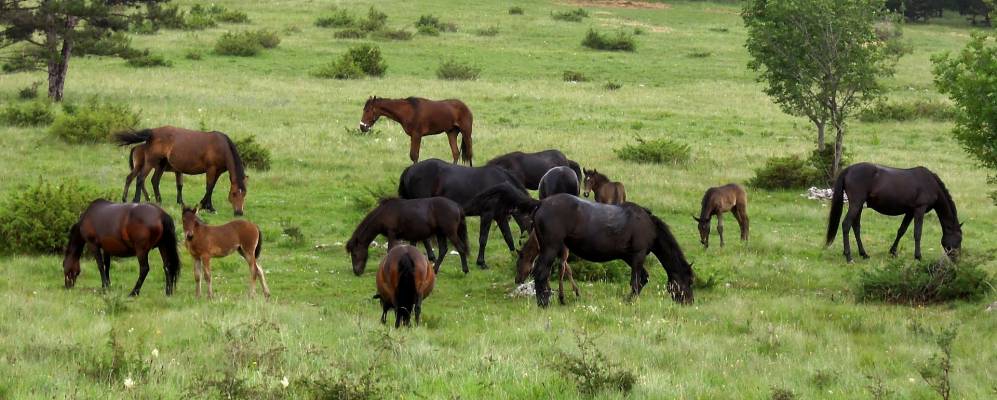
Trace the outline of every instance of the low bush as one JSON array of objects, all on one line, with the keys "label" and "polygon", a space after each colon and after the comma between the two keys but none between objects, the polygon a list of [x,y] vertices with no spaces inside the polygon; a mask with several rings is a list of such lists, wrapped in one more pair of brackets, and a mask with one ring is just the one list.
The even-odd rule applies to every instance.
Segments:
[{"label": "low bush", "polygon": [[476,80],[481,72],[481,68],[468,63],[463,63],[453,59],[449,59],[441,63],[436,72],[436,74],[439,79],[450,80]]},{"label": "low bush", "polygon": [[358,28],[347,28],[335,32],[334,37],[338,39],[361,39],[366,38],[367,32]]},{"label": "low bush", "polygon": [[454,24],[449,22],[441,22],[438,17],[431,15],[423,15],[415,22],[415,26],[421,33],[423,30],[439,32],[456,32],[458,27]]},{"label": "low bush", "polygon": [[[833,185],[834,180],[834,176],[832,175],[835,150],[833,146],[827,145],[823,151],[816,149],[813,150],[807,160],[808,163],[813,170],[812,184],[817,185],[825,185],[829,187]],[[851,156],[847,149],[843,147],[840,163],[842,169],[851,163]]]},{"label": "low bush", "polygon": [[345,10],[338,10],[331,15],[318,18],[315,23],[316,26],[326,28],[338,28],[351,27],[356,24],[356,20],[354,16]]},{"label": "low bush", "polygon": [[37,81],[28,86],[18,90],[18,98],[24,100],[29,100],[38,98],[38,89],[42,83],[41,81]]},{"label": "low bush", "polygon": [[216,14],[215,13],[214,17],[217,21],[229,23],[247,23],[251,21],[248,16],[245,12],[238,10],[230,10],[226,9]]},{"label": "low bush", "polygon": [[614,36],[597,32],[594,29],[590,29],[583,40],[582,45],[589,48],[597,50],[614,51],[625,51],[632,52],[636,50],[636,42],[633,35],[620,31]]},{"label": "low bush", "polygon": [[627,145],[614,151],[619,158],[623,160],[644,163],[655,163],[686,164],[691,158],[691,150],[688,145],[679,143],[665,138],[647,141],[638,136],[636,139],[637,143]]},{"label": "low bush", "polygon": [[523,15],[525,10],[521,7],[517,6],[513,6],[508,9],[508,13],[511,15]]},{"label": "low bush", "polygon": [[485,37],[492,37],[498,35],[500,31],[497,26],[491,26],[486,28],[481,28],[474,31],[475,35]]},{"label": "low bush", "polygon": [[201,60],[203,57],[203,52],[197,49],[193,49],[186,52],[184,57],[189,60]]},{"label": "low bush", "polygon": [[402,29],[396,30],[383,30],[375,32],[373,36],[380,39],[395,40],[411,40],[413,36],[412,32]]},{"label": "low bush", "polygon": [[708,51],[697,51],[695,52],[689,53],[687,56],[690,58],[707,58],[711,56],[712,56],[712,52]]},{"label": "low bush", "polygon": [[64,106],[65,113],[57,116],[49,130],[51,134],[69,143],[89,143],[108,142],[113,139],[113,134],[123,131],[136,129],[140,119],[138,113],[132,111],[127,105],[100,101],[96,98],[91,98],[82,107],[70,106]]},{"label": "low bush", "polygon": [[955,119],[956,109],[951,105],[947,103],[939,101],[921,100],[916,100],[909,102],[887,102],[883,101],[877,102],[862,110],[858,116],[861,121],[866,122],[898,121],[902,122],[918,119],[929,119],[937,121],[945,121]]},{"label": "low bush", "polygon": [[979,267],[979,260],[967,257],[959,263],[952,263],[946,259],[932,262],[919,262],[909,265],[902,261],[896,260],[880,267],[872,267],[861,272],[856,286],[856,295],[859,301],[879,301],[898,304],[919,305],[958,300],[978,300],[988,295],[993,289],[992,277],[984,270]]},{"label": "low bush", "polygon": [[385,29],[388,15],[370,6],[367,17],[357,22],[357,27],[368,32],[373,32]]},{"label": "low bush", "polygon": [[588,262],[581,259],[569,262],[572,270],[572,274],[575,279],[579,281],[594,282],[600,281],[609,282],[628,282],[630,269],[625,263],[617,261],[602,263]]},{"label": "low bush", "polygon": [[579,350],[578,354],[570,353],[561,351],[558,357],[559,362],[554,364],[555,368],[559,369],[574,380],[577,388],[580,393],[587,396],[594,396],[605,390],[613,390],[628,394],[636,384],[637,378],[636,374],[623,368],[619,365],[608,360],[606,356],[601,352],[591,336],[583,332],[576,335],[576,342]]},{"label": "low bush", "polygon": [[358,79],[364,76],[363,72],[357,64],[350,58],[344,54],[341,58],[330,63],[320,67],[311,74],[319,78],[347,80],[348,79]]},{"label": "low bush", "polygon": [[438,36],[440,35],[440,31],[436,28],[432,26],[428,26],[424,25],[425,26],[421,26],[417,27],[417,32],[420,34],[430,36]]},{"label": "low bush", "polygon": [[0,112],[0,121],[9,126],[29,127],[30,126],[42,126],[50,124],[54,121],[55,117],[49,102],[45,100],[36,100],[27,102],[12,102],[7,104]]},{"label": "low bush", "polygon": [[561,12],[553,12],[551,15],[554,20],[574,22],[579,22],[588,17],[589,15],[587,11],[581,8],[565,11]]},{"label": "low bush", "polygon": [[161,55],[155,54],[151,54],[148,49],[147,49],[137,55],[127,59],[127,64],[132,67],[142,68],[145,67],[171,67],[172,63]]},{"label": "low bush", "polygon": [[562,76],[564,81],[571,82],[585,82],[589,80],[582,72],[577,71],[565,70]]},{"label": "low bush", "polygon": [[215,52],[220,55],[247,57],[255,56],[264,48],[254,33],[250,32],[226,32],[217,39],[215,46]]},{"label": "low bush", "polygon": [[272,30],[266,29],[261,29],[256,31],[251,31],[252,35],[263,48],[270,49],[276,48],[280,44],[281,40],[277,32]]},{"label": "low bush", "polygon": [[755,170],[755,176],[747,181],[748,186],[769,190],[805,188],[815,183],[815,177],[817,172],[807,161],[796,155],[784,157],[776,157],[768,159],[763,167]]},{"label": "low bush", "polygon": [[234,142],[241,158],[245,165],[250,168],[262,171],[268,171],[271,166],[271,154],[270,150],[264,147],[255,141],[255,136],[252,135]]},{"label": "low bush", "polygon": [[98,38],[86,37],[81,38],[75,45],[73,50],[75,54],[84,55],[107,56],[118,56],[126,58],[141,55],[141,52],[131,47],[131,39],[123,32],[114,32],[112,34]]},{"label": "low bush", "polygon": [[81,185],[74,180],[69,180],[61,183],[51,183],[47,181],[40,181],[33,186],[18,190],[11,190],[0,210],[0,247],[6,252],[22,254],[51,253],[60,253],[66,244],[70,227],[77,222],[79,216],[93,200],[102,197],[108,197],[110,193],[103,193],[93,188]]},{"label": "low bush", "polygon": [[354,62],[364,74],[371,76],[381,76],[386,72],[387,66],[381,54],[379,47],[369,44],[361,44],[350,48],[345,56]]},{"label": "low bush", "polygon": [[603,86],[604,89],[611,91],[617,90],[622,88],[623,85],[617,82],[613,81],[607,81]]},{"label": "low bush", "polygon": [[13,73],[40,70],[43,68],[43,60],[46,59],[43,48],[36,46],[26,46],[9,52],[4,58],[6,61],[0,68],[3,73]]},{"label": "low bush", "polygon": [[187,12],[183,11],[178,5],[161,5],[158,3],[150,2],[147,6],[146,18],[135,18],[132,23],[131,30],[140,32],[146,30],[158,31],[159,28],[178,29],[185,29],[187,25],[186,20]]}]

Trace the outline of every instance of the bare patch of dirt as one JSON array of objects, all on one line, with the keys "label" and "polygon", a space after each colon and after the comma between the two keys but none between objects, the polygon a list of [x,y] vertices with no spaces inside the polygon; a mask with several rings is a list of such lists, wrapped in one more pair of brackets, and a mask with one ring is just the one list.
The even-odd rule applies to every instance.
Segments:
[{"label": "bare patch of dirt", "polygon": [[624,8],[635,9],[667,9],[671,7],[670,5],[663,3],[629,0],[570,0],[562,2],[565,4],[588,7]]}]

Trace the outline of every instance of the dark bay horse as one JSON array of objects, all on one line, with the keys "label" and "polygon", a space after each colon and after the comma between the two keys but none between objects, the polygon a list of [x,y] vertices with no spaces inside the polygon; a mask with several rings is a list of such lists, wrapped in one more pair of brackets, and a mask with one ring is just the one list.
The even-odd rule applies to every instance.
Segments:
[{"label": "dark bay horse", "polygon": [[[555,194],[566,193],[577,197],[580,193],[578,175],[571,168],[564,166],[559,166],[550,169],[541,179],[539,185],[539,198],[542,200]],[[531,231],[529,237],[519,252],[517,260],[517,272],[515,283],[522,284],[533,270],[533,265],[539,253],[540,248],[535,231]],[[564,248],[560,256],[561,262],[561,267],[558,285],[558,299],[560,304],[565,304],[563,284],[566,275],[576,296],[580,298],[580,291],[573,278],[568,260],[569,254],[568,249]]]},{"label": "dark bay horse", "polygon": [[[414,199],[440,196],[451,200],[462,206],[466,216],[481,216],[477,265],[482,268],[487,268],[484,254],[492,221],[496,221],[510,251],[516,251],[508,221],[510,214],[495,211],[490,207],[482,204],[477,207],[471,207],[472,200],[485,189],[504,182],[509,183],[526,195],[526,189],[505,169],[497,166],[469,167],[450,164],[438,159],[431,159],[418,162],[406,168],[400,176],[398,194],[402,199]],[[528,217],[520,213],[514,213],[522,232],[528,231]]]},{"label": "dark bay horse", "polygon": [[211,259],[226,256],[237,251],[247,263],[250,271],[249,288],[249,297],[255,297],[256,283],[259,278],[266,299],[270,297],[270,292],[264,272],[259,263],[262,246],[262,233],[257,225],[249,221],[237,219],[222,225],[213,226],[207,224],[198,217],[196,208],[183,207],[182,220],[185,237],[185,245],[194,260],[194,271],[196,286],[196,294],[199,298],[201,294],[201,281],[202,273],[206,281],[208,297],[213,297],[213,291],[211,271]]},{"label": "dark bay horse", "polygon": [[749,232],[749,220],[747,212],[747,194],[744,188],[739,185],[732,183],[723,186],[709,188],[702,197],[700,217],[693,216],[694,220],[698,222],[698,228],[701,238],[701,242],[707,249],[709,245],[710,221],[714,215],[717,220],[717,229],[720,239],[720,246],[724,247],[723,228],[723,213],[731,211],[739,224],[741,241],[747,241]]},{"label": "dark bay horse", "polygon": [[[368,99],[364,106],[360,127],[361,132],[367,132],[382,115],[399,123],[410,138],[410,158],[413,163],[418,162],[422,137],[447,132],[454,164],[459,158],[468,165],[472,165],[473,152],[472,133],[473,115],[467,106],[460,100],[450,99],[437,101],[414,97],[402,99],[393,99],[379,98],[375,96]],[[457,134],[462,135],[460,147],[458,151]]]},{"label": "dark bay horse", "polygon": [[624,185],[619,182],[613,182],[605,175],[594,169],[592,170],[583,170],[584,174],[584,196],[589,197],[589,192],[594,192],[594,200],[599,203],[619,205],[626,202],[626,195]]},{"label": "dark bay horse", "polygon": [[668,276],[668,289],[674,301],[685,304],[693,302],[693,270],[667,225],[648,210],[634,203],[625,203],[619,206],[589,202],[568,194],[558,194],[540,201],[531,199],[501,184],[486,191],[480,197],[494,199],[496,203],[522,210],[533,210],[534,227],[540,247],[540,253],[533,270],[538,306],[545,307],[549,305],[550,292],[549,281],[552,262],[565,247],[578,257],[595,262],[622,260],[631,267],[631,298],[637,297],[648,280],[648,274],[644,266],[646,256],[653,253],[661,263]]},{"label": "dark bay horse", "polygon": [[421,323],[421,315],[422,303],[431,293],[435,284],[435,268],[424,255],[420,253],[416,247],[404,244],[393,247],[381,262],[376,278],[377,293],[373,298],[380,299],[382,310],[381,322],[386,324],[386,317],[388,310],[395,309],[395,327],[398,328],[403,323],[408,327],[411,322],[411,318],[414,313],[417,326]]},{"label": "dark bay horse", "polygon": [[140,269],[139,277],[129,296],[135,296],[139,294],[149,270],[148,254],[153,248],[158,248],[163,261],[163,266],[166,277],[166,296],[172,295],[181,269],[181,265],[178,253],[174,222],[170,215],[157,206],[149,204],[117,204],[101,199],[92,202],[69,231],[69,240],[65,251],[63,263],[66,289],[73,288],[80,272],[80,261],[84,248],[90,248],[95,257],[100,274],[103,289],[107,289],[110,285],[109,271],[112,257],[138,257]]},{"label": "dark bay horse", "polygon": [[554,167],[563,166],[569,167],[580,178],[582,174],[581,168],[577,162],[567,159],[563,153],[557,150],[547,150],[534,153],[513,152],[492,159],[486,164],[501,166],[509,171],[528,189],[535,190],[539,188],[541,178]]},{"label": "dark bay horse", "polygon": [[118,134],[117,139],[121,146],[141,143],[139,150],[133,150],[132,170],[127,179],[123,201],[127,200],[128,184],[134,176],[136,180],[136,192],[132,202],[139,202],[144,189],[144,180],[150,171],[156,170],[153,181],[158,202],[158,178],[166,169],[177,172],[177,202],[182,205],[182,178],[179,174],[195,175],[206,174],[207,189],[200,203],[202,209],[213,211],[212,194],[215,185],[221,173],[228,172],[231,184],[228,199],[233,207],[235,215],[239,216],[243,214],[248,178],[245,174],[244,166],[235,145],[228,136],[220,132],[202,132],[167,126],[156,128]]},{"label": "dark bay horse", "polygon": [[861,215],[864,203],[881,214],[893,216],[905,215],[890,250],[891,255],[896,256],[898,243],[913,219],[914,223],[915,258],[921,260],[921,237],[924,215],[932,210],[936,211],[942,230],[941,244],[946,255],[956,261],[961,245],[962,237],[961,224],[958,220],[956,206],[944,184],[936,174],[924,167],[917,167],[909,169],[899,169],[868,163],[859,163],[850,166],[841,171],[835,182],[825,244],[830,246],[836,235],[846,192],[848,199],[848,211],[841,223],[845,259],[852,262],[849,240],[849,231],[853,226],[860,256],[868,258],[860,237]]},{"label": "dark bay horse", "polygon": [[378,235],[386,235],[389,249],[395,247],[399,239],[414,243],[423,242],[426,247],[428,256],[435,259],[429,239],[435,236],[439,250],[439,257],[434,261],[437,274],[447,253],[447,239],[453,243],[461,259],[463,273],[468,273],[467,259],[468,241],[464,212],[458,204],[443,196],[409,200],[396,198],[382,199],[376,208],[367,214],[357,227],[346,245],[346,249],[351,255],[354,273],[358,276],[362,274],[365,268],[370,244]]}]

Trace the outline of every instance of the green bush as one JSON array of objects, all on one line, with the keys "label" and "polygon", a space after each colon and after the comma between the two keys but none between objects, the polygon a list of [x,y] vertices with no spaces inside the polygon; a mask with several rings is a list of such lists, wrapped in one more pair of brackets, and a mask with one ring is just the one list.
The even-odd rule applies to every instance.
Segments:
[{"label": "green bush", "polygon": [[525,10],[521,7],[517,6],[513,6],[508,9],[508,13],[511,15],[523,15]]},{"label": "green bush", "polygon": [[569,263],[572,271],[572,275],[577,281],[595,282],[599,281],[610,282],[625,282],[629,280],[630,274],[630,268],[625,263],[616,261],[601,263],[590,262],[578,259]]},{"label": "green bush", "polygon": [[[187,13],[180,8],[179,5],[167,5],[163,6],[157,3],[148,3],[146,18],[136,18],[130,28],[134,31],[149,31],[147,30],[157,31],[161,28],[178,29],[185,29],[187,25],[186,17]],[[152,25],[151,27],[145,25]]]},{"label": "green bush", "polygon": [[440,64],[436,72],[438,78],[446,80],[476,80],[481,72],[480,68],[468,63],[462,63],[453,59],[449,59]]},{"label": "green bush", "polygon": [[358,22],[358,27],[363,30],[369,32],[373,32],[385,29],[388,16],[384,13],[379,11],[373,7],[370,7],[366,18]]},{"label": "green bush", "polygon": [[255,31],[251,31],[251,33],[262,47],[267,49],[271,49],[275,48],[280,44],[281,40],[277,32],[272,30],[266,29],[262,29]]},{"label": "green bush", "polygon": [[127,59],[127,64],[132,67],[142,68],[143,67],[171,67],[173,63],[166,59],[161,55],[155,54],[151,54],[147,48],[141,53]]},{"label": "green bush", "polygon": [[[833,169],[833,163],[835,152],[833,146],[827,145],[822,152],[814,148],[807,160],[808,163],[813,170],[813,185],[825,185],[829,186],[833,185],[834,179],[832,175]],[[843,146],[840,163],[842,169],[851,163],[851,154]]]},{"label": "green bush", "polygon": [[767,190],[804,188],[816,183],[815,179],[817,172],[810,164],[809,162],[796,155],[784,157],[776,157],[768,159],[762,168],[755,170],[755,176],[747,181],[749,186]]},{"label": "green bush", "polygon": [[455,24],[447,22],[441,22],[438,17],[431,15],[423,15],[415,22],[415,26],[421,33],[423,30],[439,32],[457,32],[457,27]]},{"label": "green bush", "polygon": [[665,138],[648,141],[646,141],[640,137],[636,137],[637,143],[627,145],[614,151],[619,158],[623,160],[644,163],[655,163],[686,164],[691,158],[691,150],[688,145],[679,143]]},{"label": "green bush", "polygon": [[5,55],[5,62],[0,69],[4,73],[12,73],[39,70],[44,66],[42,60],[46,59],[43,48],[35,46],[27,46],[15,50]]},{"label": "green bush", "polygon": [[992,277],[984,270],[979,267],[975,259],[966,259],[959,263],[951,263],[947,259],[933,262],[919,262],[909,266],[899,259],[880,267],[873,267],[860,272],[855,295],[861,301],[880,301],[899,304],[917,305],[959,300],[978,300],[988,295],[993,287]]},{"label": "green bush", "polygon": [[341,28],[354,26],[356,23],[354,16],[345,10],[338,10],[330,16],[321,17],[316,20],[315,25],[319,27],[328,28]]},{"label": "green bush", "polygon": [[412,33],[403,29],[399,29],[397,30],[384,30],[378,31],[373,34],[374,37],[382,39],[395,40],[399,40],[403,41],[412,39],[413,35]]},{"label": "green bush", "polygon": [[492,37],[498,35],[500,31],[497,26],[490,26],[490,27],[478,29],[474,31],[475,35],[485,37]]},{"label": "green bush", "polygon": [[563,72],[563,80],[569,82],[585,82],[589,80],[582,72],[576,71],[567,70]]},{"label": "green bush", "polygon": [[350,48],[345,55],[354,62],[366,75],[373,76],[381,76],[385,73],[387,66],[381,54],[379,47],[369,44],[361,44]]},{"label": "green bush", "polygon": [[574,22],[579,22],[588,17],[589,15],[587,11],[581,8],[560,12],[552,13],[551,17],[555,20]]},{"label": "green bush", "polygon": [[197,49],[191,49],[186,52],[184,57],[189,60],[201,60],[203,57],[203,53],[201,50]]},{"label": "green bush", "polygon": [[45,100],[36,100],[32,101],[18,103],[12,102],[6,105],[0,112],[0,121],[9,126],[17,126],[21,127],[36,126],[42,126],[50,124],[54,121],[55,117],[49,102]]},{"label": "green bush", "polygon": [[866,122],[897,121],[903,122],[918,119],[929,119],[937,121],[946,121],[955,119],[956,111],[954,107],[946,103],[938,101],[920,100],[915,100],[910,102],[891,102],[879,101],[862,110],[858,116],[861,121]]},{"label": "green bush", "polygon": [[222,22],[231,23],[246,23],[250,22],[248,15],[245,12],[237,10],[228,10],[226,9],[219,13],[215,14],[214,18],[218,21]]},{"label": "green bush", "polygon": [[346,80],[347,79],[358,79],[364,76],[363,70],[345,53],[341,58],[321,67],[312,73],[312,75],[321,78]]},{"label": "green bush", "polygon": [[439,36],[440,32],[438,29],[432,26],[424,25],[425,26],[421,26],[417,27],[417,32],[424,35],[431,36]]},{"label": "green bush", "polygon": [[599,349],[592,336],[582,332],[576,338],[576,342],[579,349],[579,354],[575,354],[561,351],[558,357],[558,362],[553,364],[554,367],[573,379],[579,392],[586,396],[594,396],[605,390],[614,390],[628,395],[638,380],[636,374],[609,360]]},{"label": "green bush", "polygon": [[107,102],[103,102],[96,98],[92,98],[81,107],[63,106],[67,112],[56,117],[49,130],[51,134],[69,143],[88,143],[111,142],[115,133],[135,129],[140,121],[139,114],[133,111],[126,105]]},{"label": "green bush", "polygon": [[255,141],[255,136],[251,135],[235,142],[236,147],[242,160],[247,167],[262,171],[268,171],[271,166],[271,155],[270,150],[264,147]]},{"label": "green bush", "polygon": [[183,29],[188,30],[204,30],[204,29],[216,27],[217,23],[212,16],[205,14],[195,14],[191,13],[185,20]]},{"label": "green bush", "polygon": [[611,51],[625,51],[632,52],[636,50],[636,43],[633,35],[620,31],[614,36],[597,32],[591,28],[582,42],[583,46],[593,49]]},{"label": "green bush", "polygon": [[254,32],[226,32],[217,39],[215,46],[215,53],[222,55],[248,57],[256,55],[264,48]]},{"label": "green bush", "polygon": [[603,88],[607,90],[612,91],[620,89],[623,85],[620,83],[613,81],[607,81],[603,86]]},{"label": "green bush", "polygon": [[79,185],[74,179],[58,184],[43,181],[22,190],[12,190],[0,210],[0,246],[6,252],[23,254],[38,253],[59,253],[67,243],[69,228],[76,223],[80,215],[92,200],[105,196],[109,198],[109,193],[103,193],[93,188]]},{"label": "green bush", "polygon": [[358,28],[345,28],[347,29],[340,30],[334,33],[334,37],[340,39],[361,39],[366,38],[367,32]]},{"label": "green bush", "polygon": [[38,96],[38,89],[42,82],[37,81],[28,86],[18,90],[18,98],[23,100],[27,100],[36,99]]}]

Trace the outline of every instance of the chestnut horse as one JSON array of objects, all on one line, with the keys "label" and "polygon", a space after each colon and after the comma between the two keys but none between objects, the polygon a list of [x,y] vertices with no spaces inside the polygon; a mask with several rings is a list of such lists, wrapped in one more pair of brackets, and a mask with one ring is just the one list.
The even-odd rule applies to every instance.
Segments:
[{"label": "chestnut horse", "polygon": [[395,327],[398,328],[403,323],[409,327],[413,313],[418,326],[421,322],[421,315],[422,303],[431,293],[435,284],[435,268],[424,255],[420,253],[416,247],[408,245],[399,245],[392,248],[381,262],[376,278],[377,293],[373,298],[380,299],[382,310],[381,322],[386,323],[387,312],[391,309],[395,309]]},{"label": "chestnut horse", "polygon": [[197,209],[184,207],[182,214],[182,218],[186,247],[194,260],[194,271],[196,286],[196,294],[200,298],[201,290],[201,277],[203,272],[207,285],[207,294],[209,298],[213,297],[213,292],[210,263],[212,258],[224,257],[236,251],[244,258],[250,270],[249,291],[250,298],[255,296],[257,277],[259,279],[266,298],[270,298],[270,293],[263,270],[258,261],[262,246],[262,234],[258,227],[249,221],[241,220],[235,220],[219,226],[212,226],[205,223],[197,215]]},{"label": "chestnut horse", "polygon": [[914,223],[915,258],[921,260],[921,235],[924,215],[932,210],[936,211],[942,230],[941,244],[945,255],[954,260],[958,258],[962,240],[961,224],[958,219],[955,203],[941,179],[933,172],[923,167],[899,169],[868,163],[858,163],[843,169],[839,174],[834,185],[826,239],[827,247],[832,243],[836,235],[846,192],[848,199],[848,211],[841,223],[844,253],[847,262],[852,262],[849,240],[850,230],[853,226],[860,257],[868,258],[860,237],[861,212],[865,204],[877,212],[887,215],[905,215],[890,250],[891,255],[896,256],[898,244],[913,219]]},{"label": "chestnut horse", "polygon": [[458,204],[444,197],[425,198],[408,200],[396,198],[382,199],[376,208],[368,213],[357,227],[346,245],[346,249],[351,255],[354,273],[359,276],[364,272],[370,244],[379,235],[386,235],[389,249],[394,247],[399,239],[413,243],[424,242],[429,259],[435,258],[429,239],[435,236],[439,250],[439,257],[434,261],[437,274],[447,253],[447,238],[453,243],[461,259],[463,273],[468,273],[467,259],[468,241],[464,212]]},{"label": "chestnut horse", "polygon": [[583,175],[581,169],[577,162],[567,159],[563,153],[557,150],[546,150],[533,153],[513,152],[492,159],[486,164],[500,166],[508,170],[527,188],[531,190],[537,190],[540,186],[541,179],[554,167],[563,166],[569,167],[579,178]]},{"label": "chestnut horse", "polygon": [[599,203],[619,205],[626,202],[625,186],[619,182],[612,182],[604,175],[594,169],[592,170],[584,170],[584,196],[589,197],[589,192],[594,192],[594,200]]},{"label": "chestnut horse", "polygon": [[173,294],[181,266],[178,253],[173,219],[163,210],[157,206],[149,204],[118,204],[102,199],[92,201],[76,223],[70,228],[68,245],[65,250],[63,264],[66,289],[73,288],[80,273],[80,259],[85,247],[89,248],[95,257],[100,274],[103,289],[110,287],[110,274],[111,257],[138,257],[140,269],[139,277],[129,296],[135,296],[139,294],[149,270],[148,253],[154,248],[158,248],[161,256],[166,277],[166,287],[165,292],[168,297]]},{"label": "chestnut horse", "polygon": [[710,221],[714,215],[717,220],[717,229],[720,239],[720,246],[724,247],[723,226],[723,213],[731,210],[740,227],[740,237],[742,241],[747,241],[749,232],[749,220],[747,212],[747,194],[742,186],[732,183],[723,186],[709,188],[705,193],[702,199],[700,217],[693,216],[694,220],[698,222],[698,228],[702,243],[706,249],[709,245]]},{"label": "chestnut horse", "polygon": [[144,189],[144,180],[150,171],[156,170],[153,181],[158,202],[158,180],[163,171],[170,170],[177,172],[177,203],[183,205],[182,192],[182,174],[193,175],[206,174],[207,189],[200,203],[201,208],[214,212],[212,197],[215,184],[222,173],[228,171],[231,184],[228,199],[232,205],[236,216],[243,214],[248,178],[245,174],[244,167],[236,146],[228,136],[220,132],[202,132],[167,126],[135,132],[121,133],[117,135],[118,143],[123,146],[142,142],[141,149],[132,151],[132,170],[127,178],[123,202],[127,197],[128,185],[132,178],[136,178],[136,191],[132,202],[139,202]]},{"label": "chestnut horse", "polygon": [[[374,96],[369,98],[365,103],[359,129],[366,133],[382,115],[399,123],[410,138],[410,158],[413,163],[418,162],[422,137],[447,132],[454,164],[459,158],[469,165],[473,165],[472,125],[473,117],[468,107],[461,100],[451,99],[437,101],[414,97],[402,99],[387,99]],[[457,134],[463,135],[458,151]]]}]

